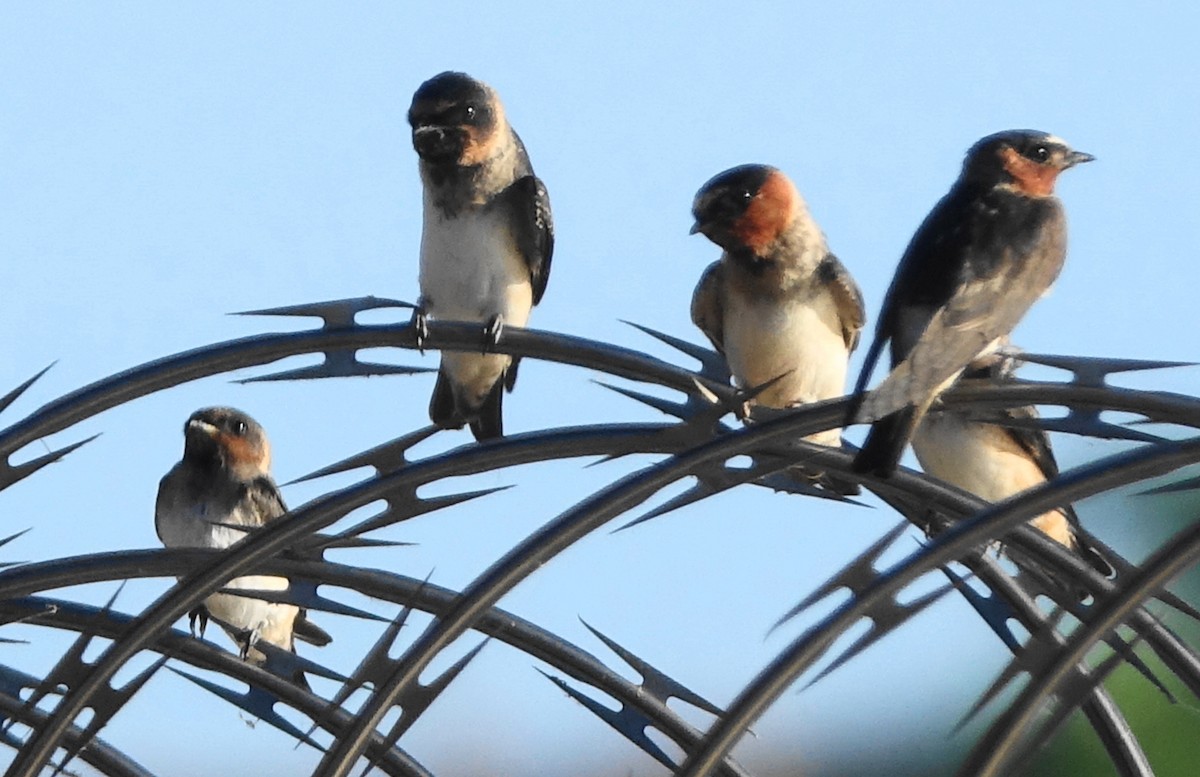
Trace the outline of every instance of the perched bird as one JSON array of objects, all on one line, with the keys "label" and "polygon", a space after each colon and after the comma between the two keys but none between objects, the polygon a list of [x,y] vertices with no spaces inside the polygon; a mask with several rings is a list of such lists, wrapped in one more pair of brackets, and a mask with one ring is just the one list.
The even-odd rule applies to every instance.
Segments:
[{"label": "perched bird", "polygon": [[[185,443],[183,457],[160,481],[155,508],[155,527],[165,547],[227,548],[249,533],[236,527],[255,529],[283,516],[287,510],[269,471],[271,457],[270,446],[263,428],[247,414],[228,407],[214,407],[195,411],[184,427]],[[331,642],[329,635],[306,619],[306,611],[296,606],[225,593],[214,593],[205,600],[202,609],[192,613],[193,628],[198,618],[202,635],[208,616],[217,620],[240,646],[241,656],[261,665],[266,657],[253,647],[261,641],[294,653],[294,637],[320,646]],[[283,590],[288,586],[287,578],[255,575],[236,578],[225,585],[224,589]]]},{"label": "perched bird", "polygon": [[[787,408],[844,395],[848,356],[857,345],[865,317],[861,292],[843,265],[829,250],[824,237],[795,186],[785,174],[774,167],[753,164],[731,168],[708,181],[694,198],[692,234],[700,232],[724,250],[721,258],[706,269],[693,294],[691,319],[725,358],[737,385],[751,390],[766,385],[753,398],[753,403],[770,408]],[[840,428],[811,435],[811,442],[840,447]]]},{"label": "perched bird", "polygon": [[[932,408],[918,426],[912,439],[913,450],[924,471],[990,502],[998,502],[1045,482],[1058,474],[1058,466],[1045,431],[1028,425],[1007,426],[1002,423],[1028,421],[1037,418],[1035,407],[1025,406],[1001,411],[993,423],[974,418],[964,411]],[[1097,571],[1106,576],[1114,575],[1113,568],[1096,549],[1086,543],[1075,511],[1069,505],[1038,516],[1029,522],[1049,537],[1075,552]],[[1011,378],[1005,366],[1010,361],[993,354],[976,360],[963,372],[962,379],[1005,380]]]},{"label": "perched bird", "polygon": [[[894,471],[906,444],[934,400],[972,360],[994,349],[1059,275],[1066,254],[1066,225],[1062,205],[1052,192],[1057,176],[1063,171],[1095,157],[1070,149],[1062,139],[1033,130],[1013,130],[986,136],[968,151],[960,176],[946,196],[931,211],[912,238],[889,288],[855,392],[859,405],[853,418],[877,418],[854,464],[856,471],[887,477]],[[864,396],[865,386],[885,344],[890,341],[893,370],[878,388]]]},{"label": "perched bird", "polygon": [[526,326],[532,307],[542,300],[550,270],[554,239],[549,199],[544,184],[535,176],[522,141],[509,124],[498,96],[491,87],[462,73],[444,72],[423,83],[416,91],[408,114],[423,187],[423,227],[420,252],[420,300],[414,318],[419,344],[427,331],[426,317],[483,323],[482,352],[443,352],[429,411],[432,422],[442,428],[457,429],[468,423],[477,441],[502,436],[502,392],[514,388],[518,361],[506,355],[487,352],[496,343],[504,325]]}]

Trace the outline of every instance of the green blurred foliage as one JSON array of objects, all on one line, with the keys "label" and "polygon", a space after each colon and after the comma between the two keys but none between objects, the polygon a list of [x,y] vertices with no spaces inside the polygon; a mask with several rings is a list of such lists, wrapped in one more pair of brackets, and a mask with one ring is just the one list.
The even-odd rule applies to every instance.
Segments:
[{"label": "green blurred foliage", "polygon": [[[1200,702],[1157,658],[1153,652],[1143,646],[1137,652],[1177,698],[1174,705],[1135,670],[1124,664],[1105,684],[1126,716],[1157,777],[1193,777],[1200,772]],[[1106,500],[1110,512],[1119,505],[1119,532],[1123,552],[1134,561],[1141,561],[1143,557],[1170,540],[1173,535],[1195,522],[1200,514],[1200,495],[1182,494],[1150,497],[1126,496]],[[1105,777],[1118,774],[1082,713],[1076,713],[1058,736],[1024,773],[1032,777],[1059,777],[1066,774]],[[1158,604],[1151,607],[1188,645],[1200,645],[1200,624]],[[1194,568],[1173,583],[1171,590],[1190,603],[1200,602],[1200,570]]]}]

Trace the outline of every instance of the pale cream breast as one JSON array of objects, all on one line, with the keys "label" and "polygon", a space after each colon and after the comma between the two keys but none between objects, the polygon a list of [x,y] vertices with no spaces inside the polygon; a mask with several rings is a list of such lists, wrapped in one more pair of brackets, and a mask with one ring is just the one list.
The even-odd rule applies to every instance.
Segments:
[{"label": "pale cream breast", "polygon": [[770,407],[785,408],[796,404],[842,396],[844,392],[848,356],[834,302],[828,294],[819,293],[806,298],[745,298],[727,300],[724,306],[724,346],[730,369],[740,387],[752,387],[780,378],[756,398],[757,403]]},{"label": "pale cream breast", "polygon": [[[755,404],[781,409],[842,396],[845,392],[848,355],[835,302],[829,294],[818,290],[809,296],[773,296],[727,300],[724,305],[724,347],[730,370],[739,386],[749,389],[779,378],[754,399]],[[841,428],[835,428],[807,437],[812,442],[836,447],[840,445]],[[738,295],[738,290],[729,290],[730,295]]]},{"label": "pale cream breast", "polygon": [[[1007,435],[1003,428],[991,424],[969,421],[958,414],[936,411],[926,416],[915,433],[912,442],[914,452],[925,472],[993,503],[1001,501],[1045,482],[1046,478],[1037,463]],[[1074,547],[1073,533],[1065,515],[1056,509],[1037,517],[1030,522],[1053,539],[1069,547]]]},{"label": "pale cream breast", "polygon": [[466,210],[453,219],[447,219],[427,204],[421,244],[419,282],[428,313],[435,318],[462,321],[485,321],[497,314],[503,315],[507,323],[523,326],[527,323],[532,304],[530,276],[501,208],[475,208]]}]

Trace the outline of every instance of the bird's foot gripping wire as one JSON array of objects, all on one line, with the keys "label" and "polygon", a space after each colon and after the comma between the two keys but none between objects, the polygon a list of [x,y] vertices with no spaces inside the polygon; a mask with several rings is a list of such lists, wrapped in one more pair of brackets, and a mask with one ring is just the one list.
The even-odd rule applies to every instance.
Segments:
[{"label": "bird's foot gripping wire", "polygon": [[188,616],[189,620],[189,628],[193,637],[198,637],[203,638],[209,619],[208,613],[205,607],[202,605],[190,611]]},{"label": "bird's foot gripping wire", "polygon": [[247,660],[251,650],[260,638],[263,624],[259,623],[252,629],[246,632],[245,640],[241,642],[239,655],[242,660]]},{"label": "bird's foot gripping wire", "polygon": [[483,330],[483,336],[482,353],[486,354],[499,343],[504,327],[504,320],[502,314],[494,314],[485,324]]},{"label": "bird's foot gripping wire", "polygon": [[423,305],[419,304],[413,308],[412,318],[410,323],[414,330],[416,346],[420,354],[424,355],[424,344],[429,335],[428,316],[426,311]]}]

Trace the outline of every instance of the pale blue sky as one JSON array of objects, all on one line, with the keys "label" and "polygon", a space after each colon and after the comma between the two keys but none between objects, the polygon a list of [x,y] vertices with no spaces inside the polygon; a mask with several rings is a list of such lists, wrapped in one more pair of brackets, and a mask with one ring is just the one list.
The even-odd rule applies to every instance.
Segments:
[{"label": "pale blue sky", "polygon": [[[437,71],[461,69],[494,85],[552,195],[558,240],[550,288],[531,325],[671,355],[617,320],[629,319],[700,342],[686,312],[694,282],[718,250],[688,233],[691,196],[709,176],[744,161],[775,164],[794,178],[839,256],[861,284],[872,319],[911,231],[956,176],[963,151],[983,134],[1016,126],[1051,130],[1099,159],[1065,176],[1059,188],[1070,217],[1070,258],[1057,288],[1026,319],[1014,338],[1031,351],[1189,360],[1194,354],[1200,105],[1195,8],[1184,2],[1141,11],[1126,3],[1053,4],[1021,1],[984,6],[940,1],[915,9],[892,3],[606,3],[587,8],[541,3],[259,3],[4,4],[0,9],[0,244],[6,274],[0,389],[13,386],[55,359],[57,366],[0,421],[9,422],[68,390],[151,359],[224,339],[294,326],[227,316],[235,311],[370,294],[414,300],[421,198],[404,115],[414,88]],[[763,635],[779,615],[895,521],[888,511],[824,505],[746,488],[620,535],[598,534],[546,567],[501,604],[607,658],[578,622],[577,615],[722,705],[800,629]],[[274,439],[276,477],[283,482],[423,424],[432,377],[242,386],[229,382],[248,373],[196,382],[119,408],[46,441],[54,446],[104,432],[91,446],[0,495],[1,534],[34,526],[4,557],[27,559],[156,545],[151,512],[157,480],[181,454],[183,420],[199,406],[232,403],[260,419]],[[919,749],[943,747],[951,724],[1005,660],[999,644],[958,601],[948,603],[811,690],[787,696],[738,753],[750,766],[789,751],[817,775],[868,729],[856,703],[879,703],[895,721],[922,716]],[[593,766],[603,773],[660,774],[660,769],[538,676],[532,660],[494,643],[402,743],[438,774],[562,772]],[[534,528],[638,462],[589,468],[570,462],[480,478],[471,487],[518,483],[512,491],[446,515],[428,515],[386,533],[419,546],[342,557],[461,587]],[[260,775],[291,774],[317,758],[261,725],[253,730],[203,692],[165,673],[105,734],[149,767],[172,775],[211,774],[218,765]],[[652,413],[595,387],[586,371],[529,363],[505,409],[510,432],[585,421],[655,419]],[[337,617],[319,617],[338,641],[311,656],[348,670],[375,631]],[[53,635],[30,628],[31,646],[6,646],[4,661],[34,671],[54,660]],[[1066,464],[1115,449],[1106,443],[1058,440]],[[1140,384],[1194,392],[1194,370],[1141,377]],[[166,588],[161,580],[129,586],[117,606],[139,607]],[[937,677],[915,665],[937,628]],[[330,484],[285,489],[296,506]],[[466,432],[441,434],[429,448],[468,443]],[[401,354],[402,362],[434,365],[436,355]]]}]

